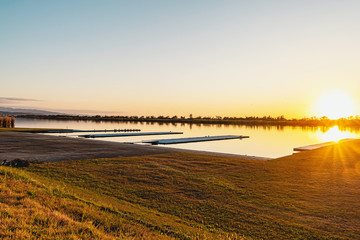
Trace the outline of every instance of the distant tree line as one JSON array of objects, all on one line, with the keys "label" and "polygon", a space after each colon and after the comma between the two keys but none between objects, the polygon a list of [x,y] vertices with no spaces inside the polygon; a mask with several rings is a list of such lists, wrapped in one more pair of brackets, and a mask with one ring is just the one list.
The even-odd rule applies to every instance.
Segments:
[{"label": "distant tree line", "polygon": [[208,124],[220,124],[243,125],[251,125],[288,126],[307,126],[316,127],[318,126],[331,127],[336,125],[342,127],[360,127],[360,116],[354,116],[346,118],[341,118],[336,120],[332,120],[326,117],[319,118],[315,117],[298,119],[287,119],[283,116],[274,117],[268,116],[258,117],[254,116],[246,117],[223,117],[219,116],[213,117],[201,117],[203,116],[193,117],[191,114],[189,117],[181,116],[139,116],[106,116],[97,115],[93,116],[71,115],[22,115],[17,117],[40,119],[67,120],[76,120],[99,121],[112,121],[135,122],[148,122],[171,123]]},{"label": "distant tree line", "polygon": [[0,128],[14,128],[15,124],[15,117],[13,116],[0,116]]}]

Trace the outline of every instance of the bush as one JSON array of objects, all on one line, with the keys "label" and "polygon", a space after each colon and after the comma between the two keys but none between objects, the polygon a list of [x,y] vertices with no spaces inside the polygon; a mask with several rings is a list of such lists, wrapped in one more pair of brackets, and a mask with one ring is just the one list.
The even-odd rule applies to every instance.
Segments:
[{"label": "bush", "polygon": [[19,159],[15,159],[11,161],[10,162],[10,166],[13,167],[17,168],[22,167],[28,167],[30,164],[31,163],[27,160],[22,159],[18,158]]}]

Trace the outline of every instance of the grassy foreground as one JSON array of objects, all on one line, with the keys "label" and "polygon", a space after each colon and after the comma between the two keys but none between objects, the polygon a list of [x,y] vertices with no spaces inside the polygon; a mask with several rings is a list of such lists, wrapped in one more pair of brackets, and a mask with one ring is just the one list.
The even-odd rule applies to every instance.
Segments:
[{"label": "grassy foreground", "polygon": [[23,239],[31,238],[104,239],[290,239],[360,239],[360,141],[353,141],[269,161],[242,160],[222,157],[181,153],[110,159],[83,160],[33,165],[23,170],[0,167],[0,235],[8,238],[15,237]]}]

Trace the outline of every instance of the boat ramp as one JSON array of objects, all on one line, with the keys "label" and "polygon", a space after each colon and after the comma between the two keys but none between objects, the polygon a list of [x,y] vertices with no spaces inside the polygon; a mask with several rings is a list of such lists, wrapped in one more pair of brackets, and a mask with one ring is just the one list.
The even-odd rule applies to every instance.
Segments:
[{"label": "boat ramp", "polygon": [[356,139],[349,138],[347,139],[343,139],[338,141],[334,141],[328,142],[317,144],[309,145],[301,147],[294,148],[293,150],[296,151],[308,151],[317,149],[328,146],[334,145],[340,143],[351,141],[355,140]]}]

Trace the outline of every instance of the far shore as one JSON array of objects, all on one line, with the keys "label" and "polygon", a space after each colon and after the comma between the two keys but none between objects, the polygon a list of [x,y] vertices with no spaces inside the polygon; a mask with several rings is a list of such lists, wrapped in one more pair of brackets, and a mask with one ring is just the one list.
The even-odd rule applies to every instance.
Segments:
[{"label": "far shore", "polygon": [[74,120],[95,121],[130,122],[155,123],[164,124],[214,124],[235,125],[258,126],[268,126],[283,127],[287,126],[302,127],[324,127],[328,128],[336,126],[340,128],[349,128],[360,131],[360,116],[358,116],[333,120],[326,117],[318,118],[314,117],[310,118],[294,119],[287,119],[283,116],[277,117],[272,117],[268,116],[262,117],[203,117],[165,116],[121,116],[103,116],[97,115],[93,116],[73,115],[17,115],[18,118],[40,119],[57,120]]}]

